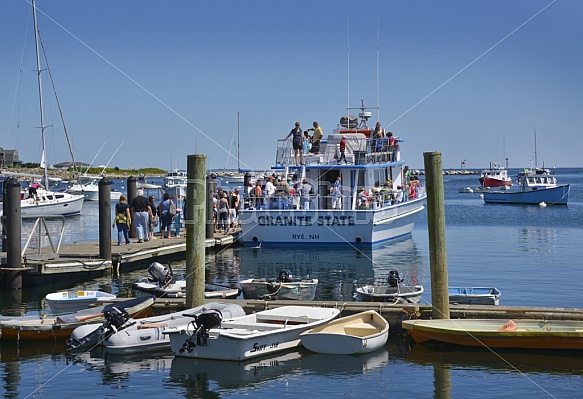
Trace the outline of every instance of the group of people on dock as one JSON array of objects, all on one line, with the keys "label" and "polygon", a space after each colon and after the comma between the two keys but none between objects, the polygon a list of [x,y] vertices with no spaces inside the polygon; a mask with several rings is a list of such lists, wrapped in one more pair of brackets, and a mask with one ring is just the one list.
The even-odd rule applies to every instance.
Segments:
[{"label": "group of people on dock", "polygon": [[240,187],[236,187],[233,191],[225,191],[222,187],[218,187],[217,193],[213,195],[213,220],[215,232],[226,233],[231,229],[238,227],[238,220],[241,203]]},{"label": "group of people on dock", "polygon": [[146,242],[156,238],[154,234],[156,226],[159,226],[160,238],[171,238],[171,228],[174,223],[175,230],[175,236],[179,238],[181,210],[170,197],[168,193],[163,193],[163,198],[156,206],[155,202],[155,198],[152,194],[146,198],[142,189],[138,189],[136,198],[134,198],[129,205],[125,195],[121,195],[118,202],[115,207],[115,216],[113,227],[117,227],[118,235],[117,245],[120,246],[124,240],[126,245],[132,243],[128,235],[133,223],[135,227],[137,238],[137,243]]}]

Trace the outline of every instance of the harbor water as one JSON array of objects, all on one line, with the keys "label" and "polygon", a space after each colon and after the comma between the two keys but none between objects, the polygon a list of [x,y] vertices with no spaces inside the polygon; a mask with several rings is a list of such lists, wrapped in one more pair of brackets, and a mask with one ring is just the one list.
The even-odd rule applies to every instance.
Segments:
[{"label": "harbor water", "polygon": [[[138,356],[111,356],[97,350],[75,355],[66,352],[62,344],[37,344],[0,341],[0,373],[4,398],[52,398],[90,396],[94,398],[119,397],[146,397],[225,398],[247,396],[256,398],[289,397],[334,397],[496,398],[500,397],[557,398],[577,398],[583,385],[583,358],[581,354],[531,351],[491,351],[487,349],[427,348],[410,344],[402,337],[391,337],[385,348],[364,356],[336,356],[315,354],[302,349],[243,363],[173,358],[170,352],[143,353]],[[583,268],[583,169],[555,169],[559,184],[570,183],[571,191],[568,206],[529,206],[484,204],[479,191],[459,193],[460,188],[478,186],[478,175],[444,175],[448,273],[450,286],[496,286],[502,293],[500,305],[517,306],[582,308]],[[431,303],[427,215],[423,211],[411,237],[374,250],[280,247],[235,247],[207,254],[206,280],[226,285],[236,285],[239,280],[251,277],[276,277],[280,269],[289,269],[295,277],[319,278],[316,299],[338,304],[353,300],[356,285],[385,281],[390,270],[397,270],[407,283],[422,284],[425,288],[421,303]],[[0,291],[0,313],[4,315],[39,312],[45,310],[44,295],[57,289],[97,288],[123,296],[131,296],[131,283],[147,274],[144,269],[129,273],[105,277],[72,285],[41,287],[16,293]],[[64,242],[98,240],[97,204],[85,202],[83,215],[67,219]],[[170,265],[178,273],[185,271],[184,262]],[[112,188],[124,186],[124,182],[116,182]]]}]

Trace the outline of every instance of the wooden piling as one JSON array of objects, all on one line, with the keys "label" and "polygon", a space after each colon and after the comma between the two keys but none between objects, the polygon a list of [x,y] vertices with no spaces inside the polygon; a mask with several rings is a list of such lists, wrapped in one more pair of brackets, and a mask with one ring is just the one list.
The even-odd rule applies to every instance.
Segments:
[{"label": "wooden piling", "polygon": [[424,152],[424,158],[425,176],[426,180],[428,227],[429,239],[430,271],[431,279],[432,307],[432,317],[435,319],[446,319],[450,318],[448,287],[448,275],[446,251],[445,217],[444,204],[444,195],[441,152]]},{"label": "wooden piling", "polygon": [[186,307],[190,308],[204,305],[205,263],[206,210],[206,155],[202,154],[196,154],[187,156],[187,179],[186,202],[187,206],[185,223],[186,227]]},{"label": "wooden piling", "polygon": [[107,177],[103,177],[98,184],[99,191],[98,195],[99,203],[99,256],[103,259],[111,259],[112,252],[111,247],[112,230],[111,207],[111,187],[112,182]]},{"label": "wooden piling", "polygon": [[15,178],[9,178],[4,183],[4,212],[3,216],[7,234],[6,242],[7,244],[7,265],[8,269],[14,269],[7,273],[6,285],[8,289],[14,290],[18,290],[22,289],[22,265],[21,244],[22,226],[21,203],[20,194],[21,196],[21,183]]}]

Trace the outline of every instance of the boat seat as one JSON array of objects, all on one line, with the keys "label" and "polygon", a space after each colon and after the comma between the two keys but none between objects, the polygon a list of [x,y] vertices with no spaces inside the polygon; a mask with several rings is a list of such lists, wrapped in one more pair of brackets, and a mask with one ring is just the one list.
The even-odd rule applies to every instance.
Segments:
[{"label": "boat seat", "polygon": [[246,329],[251,330],[266,331],[282,329],[284,328],[284,324],[261,323],[261,322],[249,324],[245,323],[239,323],[235,321],[222,321],[220,328],[231,329]]},{"label": "boat seat", "polygon": [[257,322],[277,324],[282,324],[286,323],[290,325],[295,324],[306,324],[313,321],[306,316],[296,316],[274,315],[269,315],[261,316],[257,315]]},{"label": "boat seat", "polygon": [[343,328],[346,334],[355,336],[362,337],[378,333],[379,329],[373,325],[365,323],[357,323],[353,324],[347,325]]},{"label": "boat seat", "polygon": [[167,324],[165,323],[146,323],[142,324],[139,324],[137,327],[138,330],[143,329],[156,328],[160,328],[167,327]]}]

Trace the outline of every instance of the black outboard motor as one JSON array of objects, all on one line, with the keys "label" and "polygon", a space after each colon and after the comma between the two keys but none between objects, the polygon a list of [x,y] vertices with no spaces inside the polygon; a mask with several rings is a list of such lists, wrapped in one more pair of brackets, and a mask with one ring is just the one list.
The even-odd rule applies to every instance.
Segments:
[{"label": "black outboard motor", "polygon": [[105,319],[100,327],[94,330],[82,338],[76,338],[72,336],[66,340],[67,349],[72,350],[77,349],[88,344],[97,339],[101,340],[105,340],[115,333],[134,324],[134,322],[126,324],[131,318],[125,309],[113,306],[104,310],[104,317]]},{"label": "black outboard motor", "polygon": [[[184,343],[178,353],[190,353],[197,346],[207,346],[208,332],[209,330],[220,326],[222,321],[222,313],[218,310],[211,310],[198,314],[185,314],[183,316],[195,318],[191,323],[194,328],[194,332]],[[196,343],[194,342],[196,337]]]},{"label": "black outboard motor", "polygon": [[287,269],[284,269],[279,272],[277,280],[280,282],[292,282],[293,277],[291,271]]},{"label": "black outboard motor", "polygon": [[404,280],[400,278],[398,271],[392,270],[390,272],[389,270],[388,283],[390,287],[398,287],[399,283],[402,283],[403,281]]},{"label": "black outboard motor", "polygon": [[153,262],[147,269],[150,276],[150,281],[157,282],[160,287],[164,287],[171,282],[173,278],[173,274],[171,268],[167,268],[163,265],[158,262]]}]

